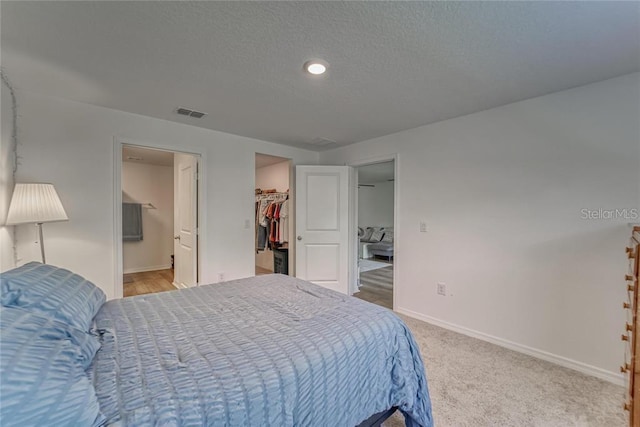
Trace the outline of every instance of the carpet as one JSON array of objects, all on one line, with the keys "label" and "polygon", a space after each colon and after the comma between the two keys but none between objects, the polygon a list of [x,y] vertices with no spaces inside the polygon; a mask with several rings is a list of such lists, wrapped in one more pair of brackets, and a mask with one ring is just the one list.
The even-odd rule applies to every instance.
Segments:
[{"label": "carpet", "polygon": [[389,263],[385,263],[367,259],[360,259],[359,262],[360,273],[361,273],[378,269],[383,268],[389,266]]},{"label": "carpet", "polygon": [[[622,408],[624,400],[624,388],[572,370],[404,316],[399,316],[407,323],[419,345],[425,366],[432,403],[434,422],[436,427],[491,426],[533,426],[548,427],[563,426],[624,427],[629,423]],[[405,426],[403,417],[398,411],[384,423],[383,427],[396,427]]]}]

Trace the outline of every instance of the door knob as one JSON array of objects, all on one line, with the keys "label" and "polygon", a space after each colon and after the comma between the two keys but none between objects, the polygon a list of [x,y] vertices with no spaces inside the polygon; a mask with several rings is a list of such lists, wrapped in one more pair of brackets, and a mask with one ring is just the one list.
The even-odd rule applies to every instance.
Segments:
[{"label": "door knob", "polygon": [[174,236],[174,240],[180,240],[180,236],[179,235],[175,235],[177,236]]},{"label": "door knob", "polygon": [[297,236],[297,240],[300,241],[302,240],[302,236]]}]

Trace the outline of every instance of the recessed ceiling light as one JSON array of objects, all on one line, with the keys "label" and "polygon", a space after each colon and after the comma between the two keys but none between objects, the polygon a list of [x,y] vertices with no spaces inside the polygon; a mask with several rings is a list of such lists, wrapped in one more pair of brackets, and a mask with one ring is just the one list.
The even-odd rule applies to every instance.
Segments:
[{"label": "recessed ceiling light", "polygon": [[320,75],[325,73],[329,65],[325,61],[317,59],[307,61],[304,65],[304,70],[309,73],[313,75]]}]

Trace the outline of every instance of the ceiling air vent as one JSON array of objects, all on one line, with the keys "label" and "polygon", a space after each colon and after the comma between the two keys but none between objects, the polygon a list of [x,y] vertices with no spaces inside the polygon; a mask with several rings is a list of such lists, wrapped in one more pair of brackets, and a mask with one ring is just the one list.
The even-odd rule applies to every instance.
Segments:
[{"label": "ceiling air vent", "polygon": [[176,112],[177,114],[196,118],[200,118],[205,117],[206,113],[193,110],[182,107],[177,107]]},{"label": "ceiling air vent", "polygon": [[324,138],[316,138],[308,142],[309,144],[317,146],[326,146],[334,144],[336,144],[336,141],[331,140]]}]

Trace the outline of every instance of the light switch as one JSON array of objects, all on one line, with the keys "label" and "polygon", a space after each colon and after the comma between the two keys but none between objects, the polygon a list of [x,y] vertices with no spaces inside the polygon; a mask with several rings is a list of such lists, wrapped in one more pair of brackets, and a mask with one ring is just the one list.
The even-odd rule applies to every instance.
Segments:
[{"label": "light switch", "polygon": [[249,219],[245,219],[244,224],[244,229],[250,229],[250,221]]},{"label": "light switch", "polygon": [[420,224],[420,232],[426,233],[427,231],[427,223],[425,221],[421,221]]}]

